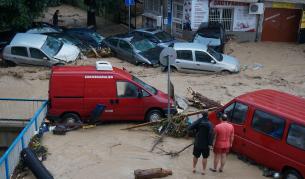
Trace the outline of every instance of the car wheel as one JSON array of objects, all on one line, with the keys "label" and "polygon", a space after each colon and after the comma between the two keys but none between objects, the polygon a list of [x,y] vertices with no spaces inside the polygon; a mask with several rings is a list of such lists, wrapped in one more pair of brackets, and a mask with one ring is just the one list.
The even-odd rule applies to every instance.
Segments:
[{"label": "car wheel", "polygon": [[9,67],[12,67],[16,66],[16,63],[13,62],[8,60],[4,60],[4,64]]},{"label": "car wheel", "polygon": [[53,66],[64,66],[66,64],[62,63],[58,63]]},{"label": "car wheel", "polygon": [[287,170],[285,170],[283,174],[283,177],[281,178],[286,179],[302,179],[301,175],[295,170],[291,169]]},{"label": "car wheel", "polygon": [[224,70],[219,73],[222,75],[227,75],[231,74],[231,72],[227,70]]},{"label": "car wheel", "polygon": [[152,110],[148,112],[145,118],[146,121],[151,122],[155,122],[161,120],[163,116],[162,112],[159,110]]},{"label": "car wheel", "polygon": [[[172,65],[170,69],[172,73],[173,72],[176,72],[177,70],[177,68],[173,66]],[[164,68],[163,72],[167,72],[168,71],[168,67],[164,67]]]},{"label": "car wheel", "polygon": [[81,123],[80,117],[76,114],[74,113],[66,113],[68,114],[64,114],[62,117],[62,121],[63,123],[68,125],[70,124]]}]

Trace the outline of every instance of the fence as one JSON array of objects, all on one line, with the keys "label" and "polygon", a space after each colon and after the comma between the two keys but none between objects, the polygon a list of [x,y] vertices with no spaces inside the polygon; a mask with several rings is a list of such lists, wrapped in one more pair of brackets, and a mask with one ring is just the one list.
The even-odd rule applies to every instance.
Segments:
[{"label": "fence", "polygon": [[[18,105],[23,106],[19,104],[21,103],[26,104],[24,110],[23,108],[24,115],[28,115],[25,110],[28,106],[32,106],[35,109],[37,109],[33,114],[30,120],[20,133],[13,142],[5,153],[0,159],[0,179],[9,179],[14,171],[15,167],[18,165],[20,158],[20,153],[22,149],[27,147],[31,139],[39,129],[40,125],[44,120],[46,115],[47,109],[47,102],[49,102],[45,100],[25,99],[0,99],[0,106],[2,107],[9,103],[15,104],[15,106],[9,110],[13,111],[14,107],[18,112]],[[11,114],[8,117],[2,114],[7,114],[6,110],[1,108],[0,113],[0,118],[5,117],[8,121],[11,117],[13,120],[17,118],[22,117],[22,112],[15,116],[10,116]],[[9,108],[11,107],[6,106]],[[27,118],[27,116],[24,117]]]}]

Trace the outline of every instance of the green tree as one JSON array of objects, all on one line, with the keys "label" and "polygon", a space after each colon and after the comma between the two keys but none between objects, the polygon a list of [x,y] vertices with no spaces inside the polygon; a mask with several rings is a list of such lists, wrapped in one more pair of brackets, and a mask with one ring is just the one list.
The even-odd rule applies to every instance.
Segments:
[{"label": "green tree", "polygon": [[1,30],[10,29],[22,29],[26,28],[31,25],[32,21],[36,18],[42,15],[43,11],[47,7],[49,0],[0,0],[0,32]]}]

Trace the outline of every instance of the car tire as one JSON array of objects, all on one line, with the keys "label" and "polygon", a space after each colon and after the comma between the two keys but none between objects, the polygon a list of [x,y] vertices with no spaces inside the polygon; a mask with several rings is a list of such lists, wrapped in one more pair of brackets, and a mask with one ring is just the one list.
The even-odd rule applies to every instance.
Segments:
[{"label": "car tire", "polygon": [[4,60],[4,64],[8,67],[15,67],[16,65],[17,64],[13,62],[8,60]]},{"label": "car tire", "polygon": [[61,119],[62,123],[69,125],[70,124],[72,124],[81,123],[80,117],[76,114],[74,113],[67,113],[62,116],[62,121]]},{"label": "car tire", "polygon": [[65,64],[63,63],[58,63],[53,66],[65,66]]},{"label": "car tire", "polygon": [[162,119],[164,115],[163,114],[160,110],[150,110],[146,115],[145,120],[148,122],[154,122],[158,121]]},{"label": "car tire", "polygon": [[[177,68],[173,66],[171,66],[171,72],[177,72]],[[168,71],[167,67],[164,67],[163,72],[167,72]]]},{"label": "car tire", "polygon": [[283,173],[283,174],[282,178],[285,179],[303,179],[301,175],[295,170],[291,169],[287,169],[289,170],[285,170]]},{"label": "car tire", "polygon": [[227,70],[222,70],[220,73],[220,75],[227,75],[231,74],[231,72]]}]

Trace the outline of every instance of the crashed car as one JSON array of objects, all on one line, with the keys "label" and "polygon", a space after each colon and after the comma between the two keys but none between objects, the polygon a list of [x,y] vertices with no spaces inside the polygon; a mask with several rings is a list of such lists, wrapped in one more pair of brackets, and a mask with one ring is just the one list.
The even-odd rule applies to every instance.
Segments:
[{"label": "crashed car", "polygon": [[70,28],[72,29],[67,29],[63,32],[73,37],[75,37],[84,42],[87,44],[88,44],[94,48],[98,48],[97,49],[101,48],[104,37],[99,34],[96,32],[90,29],[86,28]]},{"label": "crashed car", "polygon": [[108,47],[112,50],[114,54],[120,58],[129,62],[137,65],[142,64],[146,64],[155,67],[159,66],[159,58],[160,54],[163,49],[162,47],[157,46],[148,40],[149,39],[138,37],[139,36],[134,36],[131,34],[122,34],[120,35],[112,36],[107,38],[103,41],[104,45],[104,46]]},{"label": "crashed car", "polygon": [[59,65],[63,65],[67,63],[75,61],[80,55],[80,50],[76,46],[69,44],[63,42],[55,38],[45,35],[35,34],[21,33],[17,33],[8,46],[6,46],[3,51],[3,58],[5,62],[9,65],[23,64],[30,65],[48,66]]},{"label": "crashed car", "polygon": [[133,35],[137,35],[148,39],[149,40],[153,43],[161,47],[167,47],[173,43],[178,42],[180,42],[177,40],[172,36],[168,33],[162,30],[149,28],[144,28],[142,29],[137,29],[132,32]]},{"label": "crashed car", "polygon": [[222,53],[224,52],[225,38],[225,31],[222,25],[218,23],[211,23],[207,25],[203,24],[201,24],[201,25],[194,35],[192,42],[202,44],[212,48],[216,51]]}]

